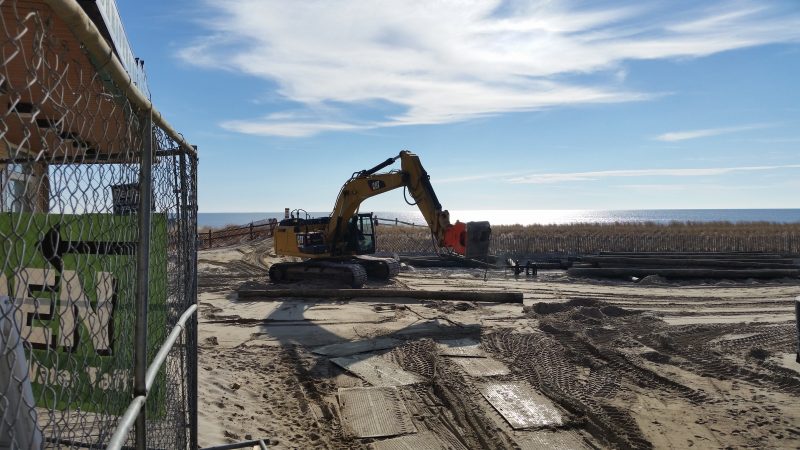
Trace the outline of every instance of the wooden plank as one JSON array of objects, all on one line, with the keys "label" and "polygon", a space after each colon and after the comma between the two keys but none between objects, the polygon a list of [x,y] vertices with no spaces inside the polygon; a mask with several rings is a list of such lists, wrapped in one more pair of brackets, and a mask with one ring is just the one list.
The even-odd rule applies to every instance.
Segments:
[{"label": "wooden plank", "polygon": [[786,259],[783,255],[774,253],[754,252],[600,252],[601,256],[636,257],[675,257],[700,256],[718,258],[749,259]]},{"label": "wooden plank", "polygon": [[274,289],[256,286],[246,283],[238,289],[238,298],[246,298],[251,301],[261,298],[268,299],[290,297],[319,298],[402,298],[432,300],[470,301],[496,303],[523,303],[523,292],[493,291],[464,291],[452,290],[446,291],[428,290],[376,289]]},{"label": "wooden plank", "polygon": [[591,263],[596,266],[605,267],[658,267],[656,266],[684,268],[697,267],[728,269],[744,268],[757,269],[787,269],[798,268],[796,264],[790,260],[755,260],[721,259],[675,258],[663,258],[659,257],[647,258],[617,257],[595,256],[588,256],[580,258],[581,262]]},{"label": "wooden plank", "polygon": [[579,277],[605,277],[609,278],[640,277],[655,275],[670,278],[707,278],[730,279],[761,278],[800,277],[800,269],[755,269],[751,270],[715,269],[657,268],[572,268],[567,270],[568,275]]}]

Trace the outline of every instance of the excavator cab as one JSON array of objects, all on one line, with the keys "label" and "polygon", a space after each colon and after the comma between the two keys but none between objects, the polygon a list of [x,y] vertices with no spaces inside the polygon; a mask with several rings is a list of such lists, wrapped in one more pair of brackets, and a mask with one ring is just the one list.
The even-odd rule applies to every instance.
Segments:
[{"label": "excavator cab", "polygon": [[346,249],[351,252],[358,255],[369,254],[375,253],[376,249],[376,239],[375,237],[373,217],[372,213],[362,213],[352,216],[348,224],[348,232],[346,236],[347,245]]}]

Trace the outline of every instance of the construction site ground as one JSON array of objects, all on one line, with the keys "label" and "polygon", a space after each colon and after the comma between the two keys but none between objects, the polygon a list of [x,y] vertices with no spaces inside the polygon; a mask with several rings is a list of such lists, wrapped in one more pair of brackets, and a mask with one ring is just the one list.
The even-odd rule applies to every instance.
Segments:
[{"label": "construction site ground", "polygon": [[714,281],[634,283],[630,281],[594,281],[569,278],[561,271],[541,271],[537,277],[516,277],[502,270],[407,268],[389,284],[368,283],[369,288],[524,292],[524,305],[461,302],[351,299],[347,301],[312,299],[237,299],[236,287],[247,281],[267,283],[267,266],[278,259],[271,255],[271,241],[263,240],[199,252],[199,426],[201,447],[267,437],[271,448],[373,448],[377,449],[466,448],[800,448],[800,364],[794,362],[797,342],[793,301],[800,293],[800,279],[734,282]]}]

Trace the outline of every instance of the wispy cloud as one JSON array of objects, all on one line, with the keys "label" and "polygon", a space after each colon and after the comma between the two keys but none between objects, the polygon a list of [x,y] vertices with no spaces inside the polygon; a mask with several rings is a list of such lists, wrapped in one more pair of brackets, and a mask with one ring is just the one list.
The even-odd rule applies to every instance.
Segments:
[{"label": "wispy cloud", "polygon": [[785,187],[785,183],[759,184],[718,184],[706,183],[684,184],[669,184],[663,183],[661,184],[627,184],[615,186],[616,188],[625,189],[633,189],[643,191],[649,191],[663,193],[663,192],[684,191],[696,192],[713,190],[716,191],[737,191],[770,190]]},{"label": "wispy cloud", "polygon": [[[282,119],[267,115],[223,123],[226,129],[244,133],[290,136],[304,136],[328,130],[350,130],[401,125],[450,123],[490,115],[576,104],[636,101],[650,98],[654,95],[625,88],[626,71],[623,62],[631,60],[700,57],[724,51],[778,42],[800,41],[799,12],[796,8],[752,1],[727,2],[639,3],[622,7],[587,7],[585,2],[559,1],[510,2],[501,0],[466,2],[453,0],[371,1],[349,0],[333,1],[235,0],[218,1],[206,0],[204,25],[208,28],[209,35],[178,52],[187,63],[211,69],[223,69],[267,79],[281,97],[298,105],[311,117],[300,119]],[[378,100],[396,106],[393,113],[365,119],[349,109]],[[605,74],[592,83],[583,75],[570,82],[570,75]]]},{"label": "wispy cloud", "polygon": [[800,143],[800,137],[796,138],[790,137],[777,137],[773,138],[766,138],[750,139],[754,142],[767,143]]},{"label": "wispy cloud", "polygon": [[271,135],[285,137],[301,137],[311,135],[325,131],[350,131],[367,128],[364,124],[361,125],[337,122],[317,121],[307,121],[287,120],[283,119],[277,120],[270,116],[266,116],[260,120],[234,120],[222,122],[221,125],[226,130],[247,134],[260,135]]},{"label": "wispy cloud", "polygon": [[786,169],[800,169],[800,164],[787,164],[789,165],[755,166],[712,168],[693,168],[616,170],[562,173],[542,173],[519,176],[508,180],[513,183],[542,184],[570,182],[594,181],[606,178],[651,177],[705,177],[723,175],[738,172],[767,171]]},{"label": "wispy cloud", "polygon": [[757,124],[749,124],[729,127],[711,128],[682,131],[670,132],[659,135],[653,138],[660,141],[669,142],[681,141],[721,135],[771,127],[777,124],[763,123]]},{"label": "wispy cloud", "polygon": [[639,191],[670,192],[693,190],[698,188],[698,186],[690,184],[627,184],[616,186],[617,188],[626,189],[631,189]]},{"label": "wispy cloud", "polygon": [[435,183],[439,184],[456,183],[469,181],[490,180],[499,180],[515,178],[521,176],[521,172],[504,172],[502,173],[484,173],[472,175],[455,176],[453,177],[436,178]]}]

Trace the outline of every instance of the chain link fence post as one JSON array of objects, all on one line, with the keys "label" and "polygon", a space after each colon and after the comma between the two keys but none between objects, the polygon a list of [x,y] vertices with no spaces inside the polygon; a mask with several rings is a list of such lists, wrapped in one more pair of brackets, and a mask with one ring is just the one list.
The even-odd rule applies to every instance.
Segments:
[{"label": "chain link fence post", "polygon": [[[143,144],[140,158],[138,220],[137,274],[135,335],[134,364],[134,397],[147,395],[146,380],[146,374],[148,363],[147,346],[149,294],[150,279],[149,274],[150,266],[151,216],[153,188],[152,190],[153,137],[151,116],[149,110],[144,118],[142,130],[143,136]],[[135,434],[137,450],[146,450],[147,444],[146,409],[142,407],[136,421]]]},{"label": "chain link fence post", "polygon": [[[191,298],[197,299],[197,249],[196,226],[197,206],[196,202],[188,203],[188,192],[197,186],[197,177],[198,159],[192,155],[188,155],[189,161],[187,172],[186,156],[183,152],[180,157],[181,165],[181,172],[190,176],[184,178],[184,182],[188,182],[186,186],[182,189],[184,222],[187,226],[184,235],[190,247],[187,251],[188,256],[186,264],[187,277],[186,290]],[[188,353],[187,366],[188,402],[189,430],[189,449],[198,449],[198,356],[197,352],[198,344],[198,326],[197,315],[193,315],[189,320],[187,328],[187,348],[195,350]],[[188,228],[190,223],[194,223],[195,227],[191,229]],[[190,213],[193,219],[189,220]]]}]

